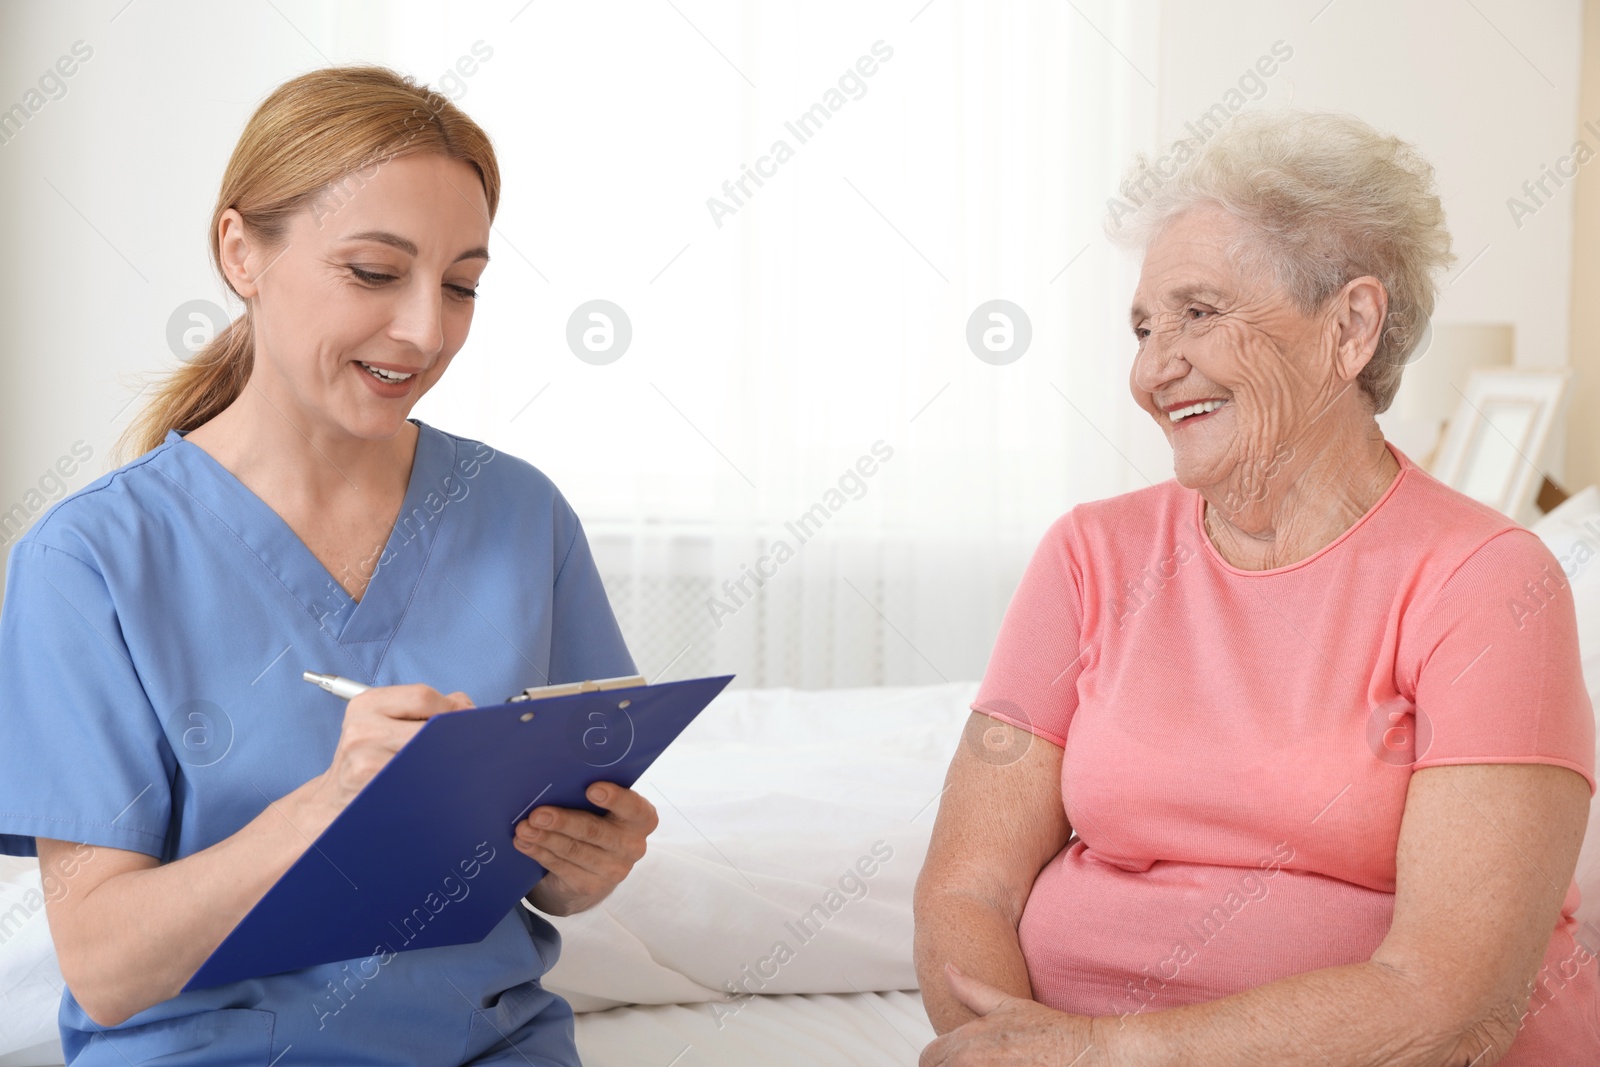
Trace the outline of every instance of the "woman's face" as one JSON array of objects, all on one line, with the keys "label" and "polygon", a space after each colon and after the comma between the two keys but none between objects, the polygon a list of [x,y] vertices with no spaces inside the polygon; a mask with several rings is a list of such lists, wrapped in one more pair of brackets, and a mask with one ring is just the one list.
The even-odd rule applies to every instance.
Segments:
[{"label": "woman's face", "polygon": [[[1130,317],[1139,346],[1129,381],[1134,398],[1159,424],[1173,450],[1176,478],[1189,489],[1228,488],[1277,467],[1285,446],[1298,444],[1319,416],[1354,387],[1334,371],[1337,324],[1326,314],[1303,315],[1270,279],[1242,275],[1226,255],[1226,247],[1239,233],[1236,221],[1219,207],[1208,206],[1188,211],[1168,223],[1148,246]],[[1183,414],[1202,401],[1214,411]]]},{"label": "woman's face", "polygon": [[[293,219],[281,248],[248,248],[236,223],[223,239],[223,262],[248,254],[248,275],[239,292],[254,303],[256,366],[252,380],[286,416],[291,409],[312,425],[367,439],[385,439],[399,432],[414,405],[439,379],[468,335],[474,308],[473,292],[487,263],[488,207],[480,180],[470,164],[429,153],[393,159],[333,184]],[[381,380],[374,370],[388,371],[390,380]]]}]

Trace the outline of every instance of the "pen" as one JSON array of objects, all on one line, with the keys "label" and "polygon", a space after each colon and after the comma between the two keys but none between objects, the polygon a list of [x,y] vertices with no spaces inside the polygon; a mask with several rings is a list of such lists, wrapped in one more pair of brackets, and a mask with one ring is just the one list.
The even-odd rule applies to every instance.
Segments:
[{"label": "pen", "polygon": [[335,675],[304,671],[303,679],[344,700],[349,700],[372,687],[362,683]]}]

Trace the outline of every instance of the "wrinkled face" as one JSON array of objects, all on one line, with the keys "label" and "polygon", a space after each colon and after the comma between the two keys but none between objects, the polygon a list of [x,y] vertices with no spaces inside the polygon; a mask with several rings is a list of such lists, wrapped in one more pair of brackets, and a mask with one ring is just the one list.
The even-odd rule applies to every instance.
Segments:
[{"label": "wrinkled face", "polygon": [[487,264],[488,206],[480,179],[469,164],[429,153],[397,158],[334,183],[293,219],[282,247],[252,251],[257,292],[254,298],[258,374],[274,405],[291,408],[313,424],[337,426],[356,438],[383,439],[398,433],[416,402],[438,381],[467,337],[474,311],[474,291]]},{"label": "wrinkled face", "polygon": [[1139,345],[1129,382],[1136,401],[1157,421],[1173,449],[1175,474],[1181,484],[1199,490],[1235,485],[1270,468],[1285,446],[1300,442],[1316,418],[1354,386],[1340,379],[1334,369],[1336,322],[1326,313],[1302,314],[1270,277],[1246,276],[1230,260],[1225,250],[1239,233],[1238,224],[1219,206],[1192,209],[1169,222],[1148,246],[1130,317]]}]

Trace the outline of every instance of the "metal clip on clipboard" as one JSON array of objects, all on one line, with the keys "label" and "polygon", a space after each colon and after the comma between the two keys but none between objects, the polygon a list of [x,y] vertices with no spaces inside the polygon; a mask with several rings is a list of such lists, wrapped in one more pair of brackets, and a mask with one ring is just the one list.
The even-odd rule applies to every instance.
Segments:
[{"label": "metal clip on clipboard", "polygon": [[507,698],[507,703],[512,703],[589,692],[613,689],[639,687],[647,684],[643,675],[630,675],[611,678],[567,683],[527,688],[520,693]]}]

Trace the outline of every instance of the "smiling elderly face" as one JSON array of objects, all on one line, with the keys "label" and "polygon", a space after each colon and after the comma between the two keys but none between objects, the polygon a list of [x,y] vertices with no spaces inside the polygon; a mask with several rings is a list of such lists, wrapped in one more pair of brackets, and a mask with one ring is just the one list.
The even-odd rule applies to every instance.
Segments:
[{"label": "smiling elderly face", "polygon": [[1334,316],[1320,312],[1304,315],[1269,274],[1245,274],[1230,260],[1226,249],[1242,232],[1238,224],[1222,207],[1207,205],[1182,213],[1166,225],[1148,245],[1130,319],[1140,345],[1129,380],[1135,400],[1158,422],[1173,449],[1176,478],[1188,488],[1224,490],[1271,468],[1286,443],[1298,446],[1316,420],[1332,406],[1359,403],[1359,390],[1335,371],[1335,350],[1340,328]]}]

